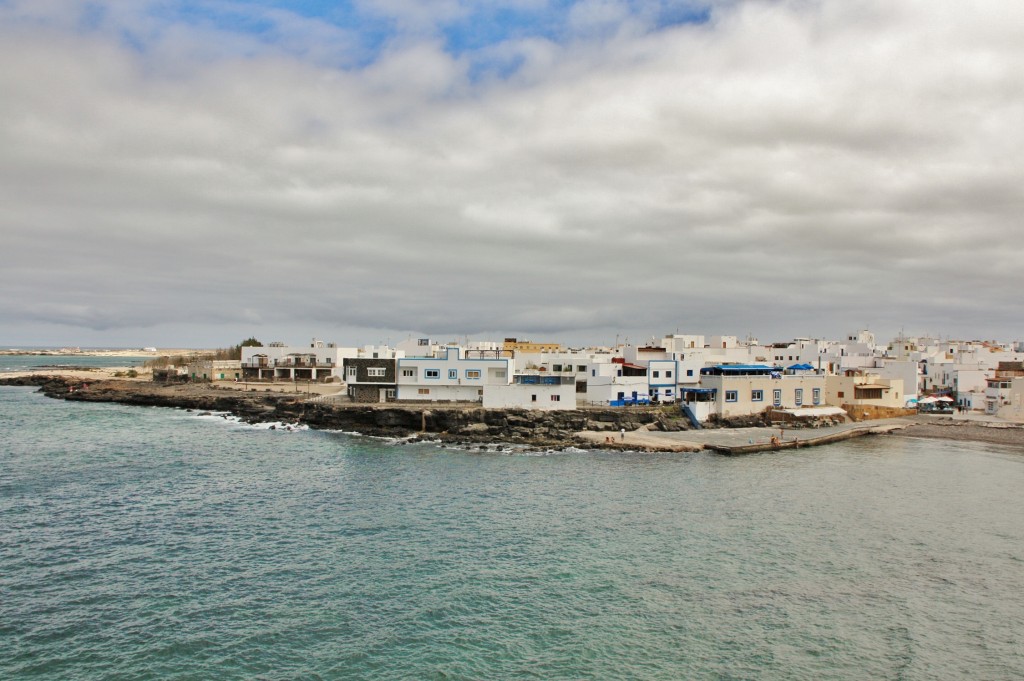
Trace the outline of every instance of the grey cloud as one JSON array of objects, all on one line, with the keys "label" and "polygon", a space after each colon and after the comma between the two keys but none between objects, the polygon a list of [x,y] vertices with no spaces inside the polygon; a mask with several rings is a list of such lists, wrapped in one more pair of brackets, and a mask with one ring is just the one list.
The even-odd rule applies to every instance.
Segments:
[{"label": "grey cloud", "polygon": [[[414,29],[364,69],[336,69],[325,42],[350,39],[313,22],[277,18],[286,42],[309,36],[309,57],[203,26],[164,28],[113,12],[106,22],[130,21],[153,42],[143,53],[70,26],[14,24],[15,3],[0,13],[0,91],[0,195],[2,315],[5,329],[100,330],[111,340],[177,324],[204,334],[306,329],[375,335],[404,331],[611,337],[683,330],[760,335],[839,334],[868,322],[965,334],[1019,336],[1022,182],[1023,44],[983,8],[967,13],[949,1],[926,7],[824,3],[734,3],[717,8],[710,24],[576,40],[563,46],[534,38],[487,48],[521,56],[522,68],[506,80],[470,81],[468,57],[447,56],[429,31]],[[419,10],[391,3],[413,28],[431,23]]]}]

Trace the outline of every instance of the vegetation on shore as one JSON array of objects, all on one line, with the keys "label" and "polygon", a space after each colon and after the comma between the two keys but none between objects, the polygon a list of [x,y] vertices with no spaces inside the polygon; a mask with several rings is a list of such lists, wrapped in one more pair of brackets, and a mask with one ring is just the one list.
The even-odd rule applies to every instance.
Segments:
[{"label": "vegetation on shore", "polygon": [[241,360],[242,347],[263,347],[262,343],[253,336],[233,346],[202,352],[197,351],[192,353],[161,357],[146,361],[143,366],[150,369],[157,368],[165,368],[169,366],[183,366],[193,362],[208,361],[222,361]]}]

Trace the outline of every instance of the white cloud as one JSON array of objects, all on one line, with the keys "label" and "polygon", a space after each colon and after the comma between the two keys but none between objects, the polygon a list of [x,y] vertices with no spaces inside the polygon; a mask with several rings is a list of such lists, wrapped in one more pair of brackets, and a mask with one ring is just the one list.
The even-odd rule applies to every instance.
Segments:
[{"label": "white cloud", "polygon": [[[321,22],[271,12],[273,42],[228,32],[211,24],[161,24],[153,15],[113,2],[98,31],[82,31],[71,2],[9,3],[0,10],[0,195],[2,315],[7,329],[101,329],[112,338],[170,320],[232,329],[312,327],[560,334],[660,333],[680,326],[706,332],[839,333],[874,319],[910,329],[946,316],[948,333],[1019,336],[1022,243],[1018,236],[1024,197],[1024,93],[1022,9],[978,7],[967,13],[955,2],[850,3],[823,1],[723,4],[707,25],[593,34],[592,28],[631,21],[616,2],[581,3],[574,12],[575,39],[565,44],[525,37],[456,57],[444,52],[432,26],[469,11],[457,1],[430,7],[393,2],[383,9],[411,28],[363,68],[337,68],[356,51],[356,37]],[[475,56],[523,62],[508,79],[471,79]],[[142,51],[117,38],[119,24],[147,37]]]}]

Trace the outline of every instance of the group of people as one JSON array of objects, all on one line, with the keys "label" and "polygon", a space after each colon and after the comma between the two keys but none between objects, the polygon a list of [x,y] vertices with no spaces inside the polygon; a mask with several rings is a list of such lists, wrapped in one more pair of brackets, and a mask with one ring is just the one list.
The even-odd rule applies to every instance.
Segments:
[{"label": "group of people", "polygon": [[[609,435],[605,437],[604,444],[615,444],[614,437],[615,436]],[[625,439],[625,432],[626,434],[625,428],[620,428],[620,438],[623,442]]]}]

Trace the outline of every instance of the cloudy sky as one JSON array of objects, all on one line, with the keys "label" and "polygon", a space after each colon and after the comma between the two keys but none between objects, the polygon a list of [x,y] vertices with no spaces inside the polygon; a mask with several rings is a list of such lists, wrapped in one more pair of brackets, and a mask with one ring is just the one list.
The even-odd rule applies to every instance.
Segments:
[{"label": "cloudy sky", "polygon": [[226,346],[247,337],[301,343],[314,336],[348,345],[428,335],[444,339],[520,337],[578,343],[676,333],[755,335],[766,342],[797,336],[829,337],[867,326],[882,338],[898,332],[1012,340],[1024,338],[1024,5],[1003,0],[751,0],[0,0],[0,345]]}]

